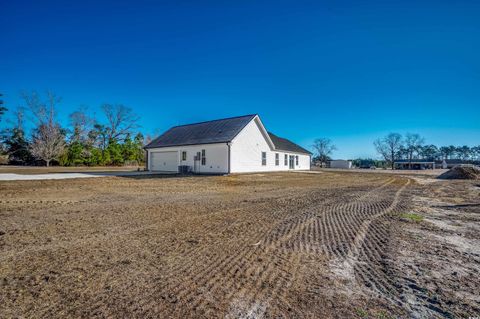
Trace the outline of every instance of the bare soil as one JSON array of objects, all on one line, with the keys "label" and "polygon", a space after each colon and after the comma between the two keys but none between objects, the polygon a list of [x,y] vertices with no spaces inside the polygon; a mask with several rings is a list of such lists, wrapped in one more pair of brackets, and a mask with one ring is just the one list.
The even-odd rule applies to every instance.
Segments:
[{"label": "bare soil", "polygon": [[422,176],[407,177],[398,175],[324,171],[319,174],[284,173],[200,177],[109,177],[98,179],[0,182],[0,317],[95,317],[226,318],[285,317],[350,318],[429,317],[448,318],[480,315],[479,289],[480,285],[480,187],[474,181],[444,181]]},{"label": "bare soil", "polygon": [[437,177],[440,179],[468,179],[473,180],[480,179],[480,168],[473,166],[460,166],[460,165],[455,167]]}]

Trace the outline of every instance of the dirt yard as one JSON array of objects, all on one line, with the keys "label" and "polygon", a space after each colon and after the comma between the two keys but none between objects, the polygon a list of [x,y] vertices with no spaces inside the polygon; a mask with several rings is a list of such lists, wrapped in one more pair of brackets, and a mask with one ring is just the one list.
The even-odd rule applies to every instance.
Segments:
[{"label": "dirt yard", "polygon": [[480,188],[479,182],[434,180],[428,177],[325,171],[317,174],[288,173],[201,177],[110,177],[92,179],[0,182],[0,317],[62,318],[66,317],[209,318],[304,317],[329,318],[464,317],[480,315]]}]

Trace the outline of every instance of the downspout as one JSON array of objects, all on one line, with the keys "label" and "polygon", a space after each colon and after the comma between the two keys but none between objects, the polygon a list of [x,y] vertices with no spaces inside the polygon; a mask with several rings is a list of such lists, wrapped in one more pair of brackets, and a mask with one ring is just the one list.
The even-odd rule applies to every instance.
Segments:
[{"label": "downspout", "polygon": [[227,168],[228,166],[227,174],[230,174],[231,172],[231,147],[230,142],[225,143],[227,144],[228,150],[228,163]]},{"label": "downspout", "polygon": [[145,149],[144,147],[145,155],[145,171],[149,171],[149,154],[148,149]]}]

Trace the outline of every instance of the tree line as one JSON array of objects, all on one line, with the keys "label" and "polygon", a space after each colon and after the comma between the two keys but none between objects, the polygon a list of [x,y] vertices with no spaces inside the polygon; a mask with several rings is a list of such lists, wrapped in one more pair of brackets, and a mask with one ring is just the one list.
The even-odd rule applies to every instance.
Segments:
[{"label": "tree line", "polygon": [[[400,160],[406,160],[411,163],[413,161],[418,159],[431,161],[454,160],[460,160],[466,162],[473,162],[480,161],[480,145],[471,147],[465,145],[461,146],[439,146],[425,143],[425,139],[418,134],[408,133],[404,136],[398,133],[391,133],[374,141],[374,146],[377,152],[381,156],[382,160],[357,158],[352,161],[352,164],[357,167],[371,167],[369,166],[381,167],[390,166],[393,170],[395,161]],[[331,160],[331,155],[337,148],[329,138],[317,138],[312,145],[315,155],[312,160],[322,166]]]},{"label": "tree line", "polygon": [[374,141],[375,148],[379,155],[393,168],[395,160],[408,160],[410,163],[414,160],[428,160],[432,161],[439,160],[446,160],[453,159],[465,161],[480,161],[480,145],[472,147],[466,146],[456,146],[452,145],[439,147],[432,144],[426,144],[424,138],[418,134],[408,133],[404,136],[398,133],[391,133],[384,137]]},{"label": "tree line", "polygon": [[[132,109],[122,104],[102,104],[101,109],[104,120],[100,121],[89,114],[86,107],[82,107],[69,115],[69,122],[67,126],[62,126],[56,117],[62,99],[50,90],[43,97],[35,91],[21,93],[22,105],[11,112],[7,127],[1,131],[0,140],[0,153],[6,156],[9,164],[26,165],[44,165],[48,166],[53,163],[64,166],[89,165],[122,165],[126,164],[139,165],[144,161],[144,154],[143,145],[147,142],[142,133],[138,131],[139,127],[138,123],[139,119]],[[0,109],[0,122],[7,111],[3,105]],[[28,123],[31,129],[27,131],[25,123]]]}]

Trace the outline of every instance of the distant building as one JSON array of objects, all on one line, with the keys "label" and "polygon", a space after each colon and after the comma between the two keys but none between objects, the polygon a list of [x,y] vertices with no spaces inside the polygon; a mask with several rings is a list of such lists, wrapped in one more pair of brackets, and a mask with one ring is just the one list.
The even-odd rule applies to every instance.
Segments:
[{"label": "distant building", "polygon": [[351,169],[352,167],[352,161],[348,160],[331,160],[329,164],[330,168]]},{"label": "distant building", "polygon": [[[411,164],[411,169],[450,169],[458,165],[480,165],[480,161],[471,160],[449,159],[443,160],[421,159],[412,159]],[[410,169],[409,159],[403,159],[401,160],[395,160],[394,165],[395,169]]]},{"label": "distant building", "polygon": [[431,160],[412,159],[411,161],[407,160],[396,160],[394,163],[394,168],[397,169],[408,169],[419,170],[430,169],[441,168],[441,165],[436,165],[435,161]]},{"label": "distant building", "polygon": [[445,159],[441,161],[435,161],[437,168],[450,169],[454,167],[454,166],[461,165],[469,164],[476,165],[480,165],[480,161],[469,160],[451,159]]}]

